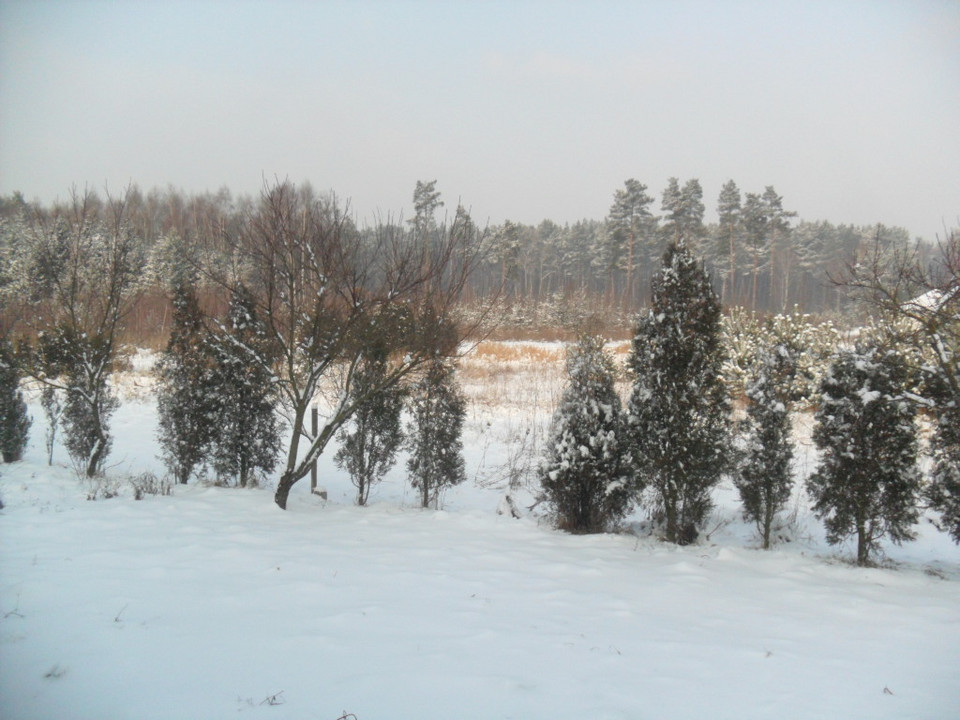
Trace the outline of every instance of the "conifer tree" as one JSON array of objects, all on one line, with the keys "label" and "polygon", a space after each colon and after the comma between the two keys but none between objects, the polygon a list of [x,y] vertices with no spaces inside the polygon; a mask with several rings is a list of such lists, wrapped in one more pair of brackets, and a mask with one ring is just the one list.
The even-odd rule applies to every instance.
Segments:
[{"label": "conifer tree", "polygon": [[157,365],[157,407],[159,422],[158,438],[161,448],[161,457],[176,482],[186,484],[193,473],[202,464],[216,430],[216,413],[218,400],[215,389],[215,368],[197,297],[188,280],[183,278],[174,286],[172,328],[168,344]]},{"label": "conifer tree", "polygon": [[268,371],[276,353],[262,322],[258,319],[253,298],[247,289],[241,286],[232,292],[226,324],[214,342],[216,358],[216,429],[212,442],[213,467],[220,481],[235,479],[240,488],[255,484],[258,477],[272,472],[276,465],[280,449],[281,427],[276,414],[276,397],[273,374]]},{"label": "conifer tree", "polygon": [[59,324],[48,334],[44,333],[39,338],[39,370],[35,371],[45,384],[64,391],[64,398],[61,421],[64,432],[64,446],[78,473],[90,478],[100,475],[112,447],[113,438],[110,432],[110,421],[119,404],[116,392],[108,381],[118,354],[112,348],[115,339],[108,336],[90,336],[67,324]]},{"label": "conifer tree", "polygon": [[32,421],[29,416],[20,386],[20,373],[9,341],[5,338],[0,341],[0,453],[4,462],[9,463],[21,460],[29,437],[29,431]]},{"label": "conifer tree", "polygon": [[959,376],[956,351],[952,351],[944,367],[932,367],[927,369],[926,394],[933,401],[937,416],[936,430],[931,442],[934,462],[931,480],[927,493],[932,507],[941,513],[939,527],[949,533],[955,542],[960,544],[960,401],[952,387],[948,370],[953,370],[954,382]]},{"label": "conifer tree", "polygon": [[628,405],[629,450],[640,477],[652,492],[655,508],[665,521],[666,540],[685,544],[697,539],[697,527],[711,507],[710,489],[718,483],[728,464],[729,428],[729,403],[721,376],[723,356],[720,333],[720,305],[704,269],[681,242],[668,245],[661,269],[653,280],[652,306],[638,325],[629,360],[635,379]]},{"label": "conifer tree", "polygon": [[789,415],[793,361],[788,348],[781,344],[763,353],[757,376],[747,389],[747,415],[743,428],[745,447],[743,460],[734,479],[742,501],[744,516],[756,524],[764,550],[769,548],[774,519],[790,498],[793,482],[790,466],[793,454],[790,438],[791,425]]},{"label": "conifer tree", "polygon": [[584,334],[568,352],[566,366],[567,384],[553,418],[545,458],[539,473],[544,496],[553,509],[559,528],[576,533],[605,532],[630,509],[632,492],[623,459],[623,431],[620,400],[615,388],[613,360],[604,352],[602,338]]},{"label": "conifer tree", "polygon": [[370,396],[362,402],[349,422],[340,432],[341,446],[333,458],[337,466],[347,470],[357,491],[356,501],[358,505],[366,505],[373,485],[378,484],[393,465],[402,440],[401,416],[404,400],[404,390],[397,385],[384,387],[388,360],[384,347],[372,347],[366,353],[366,357],[360,365],[351,392]]},{"label": "conifer tree", "polygon": [[814,511],[825,523],[828,543],[836,544],[851,536],[857,536],[857,564],[868,565],[871,553],[885,535],[898,544],[916,537],[912,528],[919,516],[917,504],[920,480],[917,464],[917,443],[914,425],[915,407],[904,395],[908,375],[905,360],[895,352],[874,346],[839,352],[821,383],[821,401],[815,417],[814,441],[821,452],[820,466],[808,479],[807,488],[814,502]]},{"label": "conifer tree", "polygon": [[456,383],[453,366],[442,359],[434,359],[428,366],[424,376],[413,388],[411,405],[412,419],[409,427],[407,444],[411,454],[407,465],[413,487],[419,489],[422,508],[438,507],[441,492],[447,487],[459,484],[465,480],[465,465],[462,453],[462,429],[466,414],[466,401]]}]

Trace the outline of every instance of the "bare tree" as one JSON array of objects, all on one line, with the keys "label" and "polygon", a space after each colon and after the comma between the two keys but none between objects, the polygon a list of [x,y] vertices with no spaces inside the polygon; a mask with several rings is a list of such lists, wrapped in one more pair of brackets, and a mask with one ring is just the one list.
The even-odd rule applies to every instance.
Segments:
[{"label": "bare tree", "polygon": [[930,359],[944,375],[944,380],[956,399],[960,400],[960,377],[957,373],[957,352],[960,341],[960,230],[954,229],[938,240],[932,256],[929,247],[918,242],[912,246],[889,238],[883,227],[878,226],[872,241],[864,245],[840,275],[830,277],[833,283],[846,290],[858,300],[881,315],[889,329],[895,330],[899,340],[909,343]]},{"label": "bare tree", "polygon": [[[309,187],[280,182],[264,187],[260,200],[236,234],[227,238],[264,324],[277,361],[271,362],[249,347],[249,362],[269,364],[291,432],[284,465],[274,498],[278,506],[285,509],[292,486],[306,475],[337,431],[371,395],[402,382],[431,359],[456,354],[461,335],[453,317],[458,297],[479,258],[480,237],[464,214],[458,213],[450,227],[440,227],[428,243],[420,232],[406,232],[396,224],[381,224],[374,233],[361,234],[335,197],[316,197]],[[390,362],[380,381],[357,393],[356,374],[374,337],[386,350]],[[324,419],[316,435],[310,433],[306,422],[312,404],[322,400]]]}]

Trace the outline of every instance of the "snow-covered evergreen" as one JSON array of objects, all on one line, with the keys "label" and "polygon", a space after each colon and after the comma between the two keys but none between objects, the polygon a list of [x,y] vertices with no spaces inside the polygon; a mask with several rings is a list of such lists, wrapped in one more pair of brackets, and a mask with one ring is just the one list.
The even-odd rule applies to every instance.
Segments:
[{"label": "snow-covered evergreen", "polygon": [[629,361],[635,380],[628,404],[629,449],[641,480],[649,487],[657,513],[663,516],[667,541],[689,544],[698,536],[697,528],[711,507],[710,492],[728,467],[730,433],[729,402],[721,376],[723,357],[720,333],[720,304],[705,271],[682,242],[669,244],[661,269],[654,279],[651,308],[638,325]]},{"label": "snow-covered evergreen", "polygon": [[613,360],[604,351],[602,338],[584,334],[568,352],[566,366],[567,384],[553,418],[544,460],[539,473],[544,496],[552,508],[558,527],[576,533],[592,533],[606,531],[631,508],[632,488],[623,459],[623,430],[620,399],[615,389]]},{"label": "snow-covered evergreen", "polygon": [[920,475],[917,465],[917,447],[914,403],[904,396],[909,372],[903,358],[894,351],[870,345],[838,353],[822,382],[820,405],[816,413],[813,438],[821,453],[819,466],[807,481],[807,489],[814,502],[813,509],[826,526],[828,543],[836,544],[853,535],[857,538],[857,564],[866,565],[882,537],[888,536],[897,544],[915,537],[912,527],[919,519],[918,499]]},{"label": "snow-covered evergreen", "polygon": [[101,473],[114,441],[110,431],[110,421],[120,402],[115,389],[109,382],[117,352],[113,348],[114,339],[106,336],[90,336],[67,324],[60,324],[39,337],[39,358],[34,371],[45,382],[63,391],[64,398],[61,422],[64,433],[64,445],[78,473],[94,478]]},{"label": "snow-covered evergreen", "polygon": [[176,482],[185,484],[193,473],[202,465],[216,431],[216,412],[218,404],[214,362],[196,295],[187,280],[181,280],[175,287],[173,293],[173,312],[171,334],[166,348],[156,365],[157,385],[158,438],[164,463]]},{"label": "snow-covered evergreen", "polygon": [[277,400],[273,375],[269,370],[273,348],[262,322],[258,319],[253,298],[242,285],[232,292],[226,325],[215,339],[216,375],[214,386],[216,397],[215,431],[212,441],[212,463],[214,471],[221,482],[235,481],[241,487],[256,484],[258,477],[272,472],[276,465],[281,446],[281,426],[276,412]]},{"label": "snow-covered evergreen", "polygon": [[786,346],[778,345],[762,353],[757,376],[747,389],[747,415],[742,425],[744,453],[734,480],[743,504],[744,517],[756,524],[764,550],[769,548],[775,518],[790,498],[793,486],[791,467],[793,449],[791,444],[790,393],[794,371],[793,357]]},{"label": "snow-covered evergreen", "polygon": [[27,443],[31,421],[20,388],[20,372],[8,339],[4,338],[0,341],[0,452],[4,463],[14,462],[21,459]]},{"label": "snow-covered evergreen", "polygon": [[356,501],[358,505],[366,505],[372,486],[380,482],[393,465],[402,441],[401,415],[404,402],[404,390],[398,385],[391,385],[379,390],[385,383],[388,359],[384,348],[371,347],[367,352],[357,371],[351,391],[357,394],[369,396],[358,407],[348,424],[344,426],[339,434],[341,445],[334,457],[337,466],[347,470],[357,491]]},{"label": "snow-covered evergreen", "polygon": [[459,484],[466,479],[462,440],[462,431],[466,413],[466,400],[456,382],[454,365],[442,359],[435,359],[428,364],[425,374],[413,388],[411,398],[411,422],[408,429],[407,444],[411,454],[407,464],[412,486],[419,490],[421,507],[438,507],[441,493],[445,487]]}]

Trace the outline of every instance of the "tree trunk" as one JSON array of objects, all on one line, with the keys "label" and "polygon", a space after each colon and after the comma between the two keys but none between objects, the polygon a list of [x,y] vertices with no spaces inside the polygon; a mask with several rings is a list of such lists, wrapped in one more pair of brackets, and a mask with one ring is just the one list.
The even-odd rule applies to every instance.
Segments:
[{"label": "tree trunk", "polygon": [[767,550],[770,548],[770,538],[774,515],[771,504],[768,497],[764,513],[763,526],[762,549]]},{"label": "tree trunk", "polygon": [[275,502],[281,509],[286,510],[289,493],[297,479],[292,470],[287,470],[280,478],[275,495]]},{"label": "tree trunk", "polygon": [[96,477],[99,473],[105,456],[108,443],[102,432],[99,432],[97,441],[94,446],[94,450],[90,457],[86,471],[86,477],[91,478]]},{"label": "tree trunk", "polygon": [[678,530],[678,524],[676,504],[672,501],[668,501],[665,508],[666,522],[666,542],[677,543],[679,535]]},{"label": "tree trunk", "polygon": [[857,562],[859,566],[867,566],[868,562],[869,546],[869,542],[867,530],[862,522],[858,524],[857,531],[858,535]]}]

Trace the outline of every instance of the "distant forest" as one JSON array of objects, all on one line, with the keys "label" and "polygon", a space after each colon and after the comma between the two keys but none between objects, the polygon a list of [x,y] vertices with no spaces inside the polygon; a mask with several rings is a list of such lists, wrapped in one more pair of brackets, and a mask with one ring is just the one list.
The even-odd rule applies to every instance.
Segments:
[{"label": "distant forest", "polygon": [[[561,225],[547,218],[535,226],[508,221],[479,230],[484,238],[484,258],[469,280],[463,299],[466,304],[500,293],[516,322],[533,322],[540,308],[569,306],[630,316],[649,301],[650,283],[668,240],[682,238],[695,255],[702,257],[725,307],[737,306],[763,314],[794,310],[815,314],[843,314],[849,301],[830,280],[869,247],[906,248],[912,242],[907,231],[900,227],[835,225],[829,222],[800,220],[771,185],[759,193],[742,192],[733,180],[725,183],[715,203],[717,223],[704,223],[705,205],[700,181],[670,178],[659,200],[647,192],[647,186],[632,178],[613,192],[607,217]],[[159,300],[169,291],[173,249],[188,246],[209,259],[227,251],[230,235],[240,231],[260,199],[233,195],[225,188],[216,193],[190,194],[171,188],[142,191],[134,185],[123,191],[123,218],[127,231],[144,244],[142,250],[150,260],[143,305],[131,328],[141,336],[153,322],[162,333],[166,312]],[[22,233],[48,232],[59,222],[69,223],[71,202],[46,206],[27,202],[20,193],[0,198],[0,249],[15,247]],[[419,213],[426,201],[441,229],[445,218],[464,220],[464,208],[445,208],[435,182],[418,182],[412,197]],[[359,235],[413,230],[412,221],[388,217],[371,226],[353,220]],[[88,208],[108,223],[108,199],[88,190],[74,192],[83,195]],[[330,202],[331,198],[302,183],[298,188],[304,200]],[[921,255],[933,256],[935,247],[919,244]]]}]

